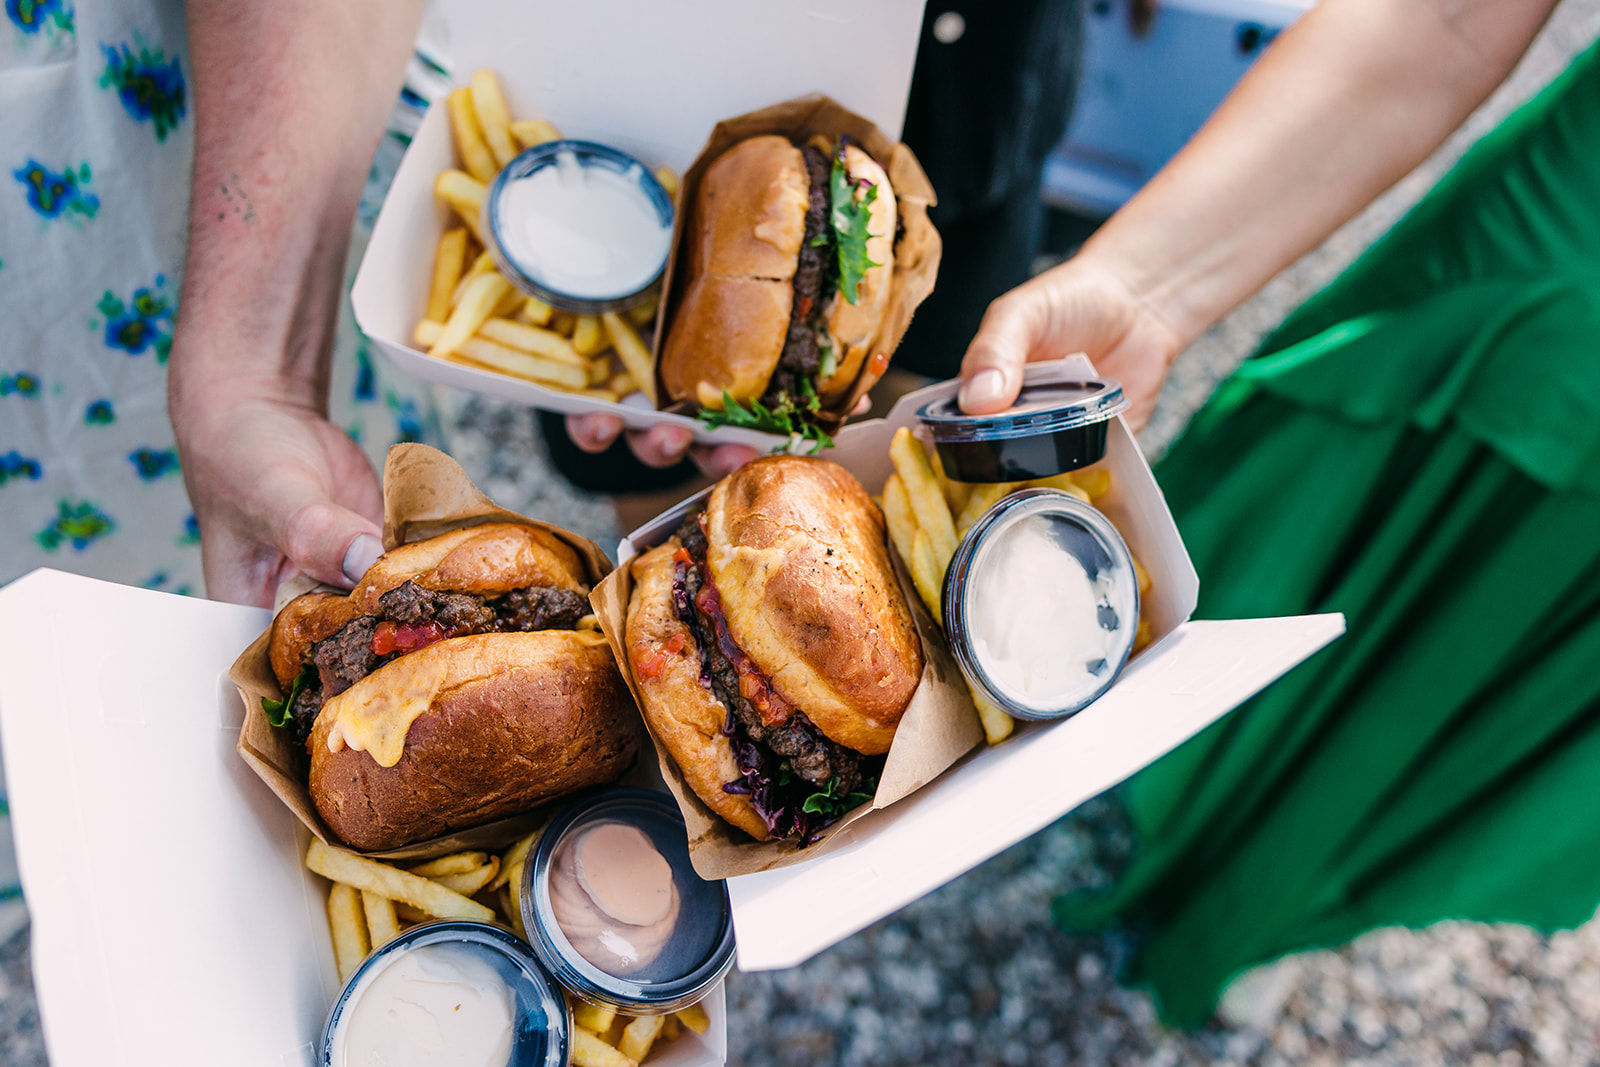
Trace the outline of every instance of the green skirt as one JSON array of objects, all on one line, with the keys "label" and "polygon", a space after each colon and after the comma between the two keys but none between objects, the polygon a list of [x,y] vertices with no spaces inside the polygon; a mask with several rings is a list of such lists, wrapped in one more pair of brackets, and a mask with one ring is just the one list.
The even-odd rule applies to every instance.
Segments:
[{"label": "green skirt", "polygon": [[1057,900],[1057,919],[1074,928],[1128,925],[1141,935],[1126,978],[1154,990],[1165,1019],[1185,1026],[1205,1021],[1232,975],[1290,951],[1341,943],[1371,927],[1462,918],[1568,928],[1591,918],[1600,899],[1600,402],[1600,53],[1591,50],[1546,91],[1478,145],[1390,235],[1287,321],[1206,406],[1157,472],[1202,580],[1199,617],[1230,618],[1344,611],[1348,635],[1257,698],[1128,782],[1120,791],[1141,847],[1109,896]]}]

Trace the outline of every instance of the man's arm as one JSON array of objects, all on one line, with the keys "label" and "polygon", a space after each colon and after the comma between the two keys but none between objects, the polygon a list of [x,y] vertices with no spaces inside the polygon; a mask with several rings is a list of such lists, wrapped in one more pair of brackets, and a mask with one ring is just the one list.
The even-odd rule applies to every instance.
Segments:
[{"label": "man's arm", "polygon": [[1133,386],[1136,413],[1146,414],[1172,357],[1216,321],[1420,163],[1506,78],[1553,8],[1553,0],[1324,0],[1271,46],[1192,141],[1086,244],[1080,255],[1005,295],[993,304],[963,363],[964,405],[975,411],[1000,410],[1016,396],[1023,361],[1086,349],[1103,370]]},{"label": "man's arm", "polygon": [[269,604],[279,578],[291,567],[323,580],[350,584],[375,554],[381,501],[372,467],[350,439],[326,421],[328,369],[350,227],[378,138],[395,102],[420,17],[421,0],[353,0],[332,4],[300,0],[190,0],[187,13],[196,125],[187,262],[170,370],[169,403],[187,483],[200,523],[208,594],[223,599]]}]

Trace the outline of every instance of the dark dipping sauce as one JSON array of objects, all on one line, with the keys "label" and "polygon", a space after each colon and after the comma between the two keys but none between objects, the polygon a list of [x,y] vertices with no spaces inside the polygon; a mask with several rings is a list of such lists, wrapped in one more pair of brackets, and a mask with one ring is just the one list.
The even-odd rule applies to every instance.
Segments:
[{"label": "dark dipping sauce", "polygon": [[1013,407],[997,414],[976,416],[962,413],[954,396],[928,403],[918,411],[919,420],[929,429],[946,475],[960,482],[995,483],[1047,477],[1090,466],[1104,457],[1110,420],[1128,407],[1119,383],[1104,379],[1087,379],[1079,381],[1025,385]]}]

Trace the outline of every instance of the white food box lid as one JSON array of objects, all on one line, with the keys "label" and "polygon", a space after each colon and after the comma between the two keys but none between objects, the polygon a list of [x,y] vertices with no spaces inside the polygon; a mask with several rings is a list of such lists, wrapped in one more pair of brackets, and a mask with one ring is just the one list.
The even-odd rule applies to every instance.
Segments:
[{"label": "white food box lid", "polygon": [[[340,988],[325,915],[326,883],[302,868],[309,834],[234,750],[245,709],[224,672],[269,622],[269,612],[118,585],[52,570],[38,570],[0,589],[0,740],[21,878],[32,921],[31,965],[45,1039],[52,1067],[150,1066],[312,1067],[325,1018]],[[662,1067],[714,1067],[726,1062],[725,995],[721,985],[704,1002],[712,1023],[704,1038],[688,1032],[648,1061]]]},{"label": "white food box lid", "polygon": [[[1106,460],[1115,488],[1098,502],[1152,577],[1152,591],[1140,606],[1157,640],[1132,661],[1111,689],[1083,711],[1059,723],[1019,723],[1017,733],[995,746],[978,749],[908,798],[859,819],[817,848],[816,855],[797,865],[728,879],[741,971],[790,968],[910,903],[1040,829],[1176,747],[1344,632],[1342,614],[1222,621],[1190,621],[1198,597],[1198,579],[1158,486],[1129,429],[1119,416],[1108,429]],[[917,427],[916,409],[949,394],[955,383],[940,383],[903,396],[886,417],[856,424],[853,434],[824,455],[849,470],[874,494],[892,471],[888,443],[899,426]],[[678,525],[680,505],[633,532],[618,546],[619,567],[645,547],[660,542]],[[1028,367],[1027,382],[1058,381],[1094,375],[1092,364],[1080,355]]]},{"label": "white food box lid", "polygon": [[[566,136],[607,142],[654,166],[666,164],[681,174],[700,151],[717,121],[803,95],[823,92],[897,139],[902,128],[921,26],[924,0],[809,0],[805,3],[752,3],[748,0],[683,0],[673,4],[618,0],[527,0],[455,0],[441,9],[454,81],[464,85],[476,69],[493,69],[501,81],[512,118],[546,118]],[[436,105],[426,113],[397,171],[366,247],[350,297],[359,328],[399,367],[416,380],[465,389],[551,411],[616,414],[632,429],[665,423],[688,428],[698,440],[749,444],[766,451],[777,437],[735,427],[709,428],[690,416],[657,412],[640,393],[617,403],[549,389],[530,381],[428,356],[411,345],[411,334],[424,312],[436,243],[454,216],[431,192],[437,173],[455,165],[447,109]]]}]

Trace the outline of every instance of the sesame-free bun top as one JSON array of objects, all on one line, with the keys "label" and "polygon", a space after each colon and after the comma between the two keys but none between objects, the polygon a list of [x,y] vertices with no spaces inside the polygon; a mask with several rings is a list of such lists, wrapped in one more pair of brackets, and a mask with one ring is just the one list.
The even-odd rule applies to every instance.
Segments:
[{"label": "sesame-free bun top", "polygon": [[888,556],[882,516],[860,483],[841,467],[824,459],[775,455],[752,461],[717,483],[707,509],[708,564],[733,639],[770,680],[777,693],[801,711],[832,741],[869,755],[887,752],[898,724],[920,680],[924,663],[920,642]]},{"label": "sesame-free bun top", "polygon": [[376,560],[349,595],[321,592],[308,593],[289,601],[274,619],[268,657],[280,685],[287,691],[309,657],[311,645],[336,633],[355,618],[378,613],[380,596],[410,580],[429,590],[496,596],[527,586],[551,586],[587,594],[583,564],[576,550],[548,531],[531,525],[497,522],[460,529],[393,548]]}]

